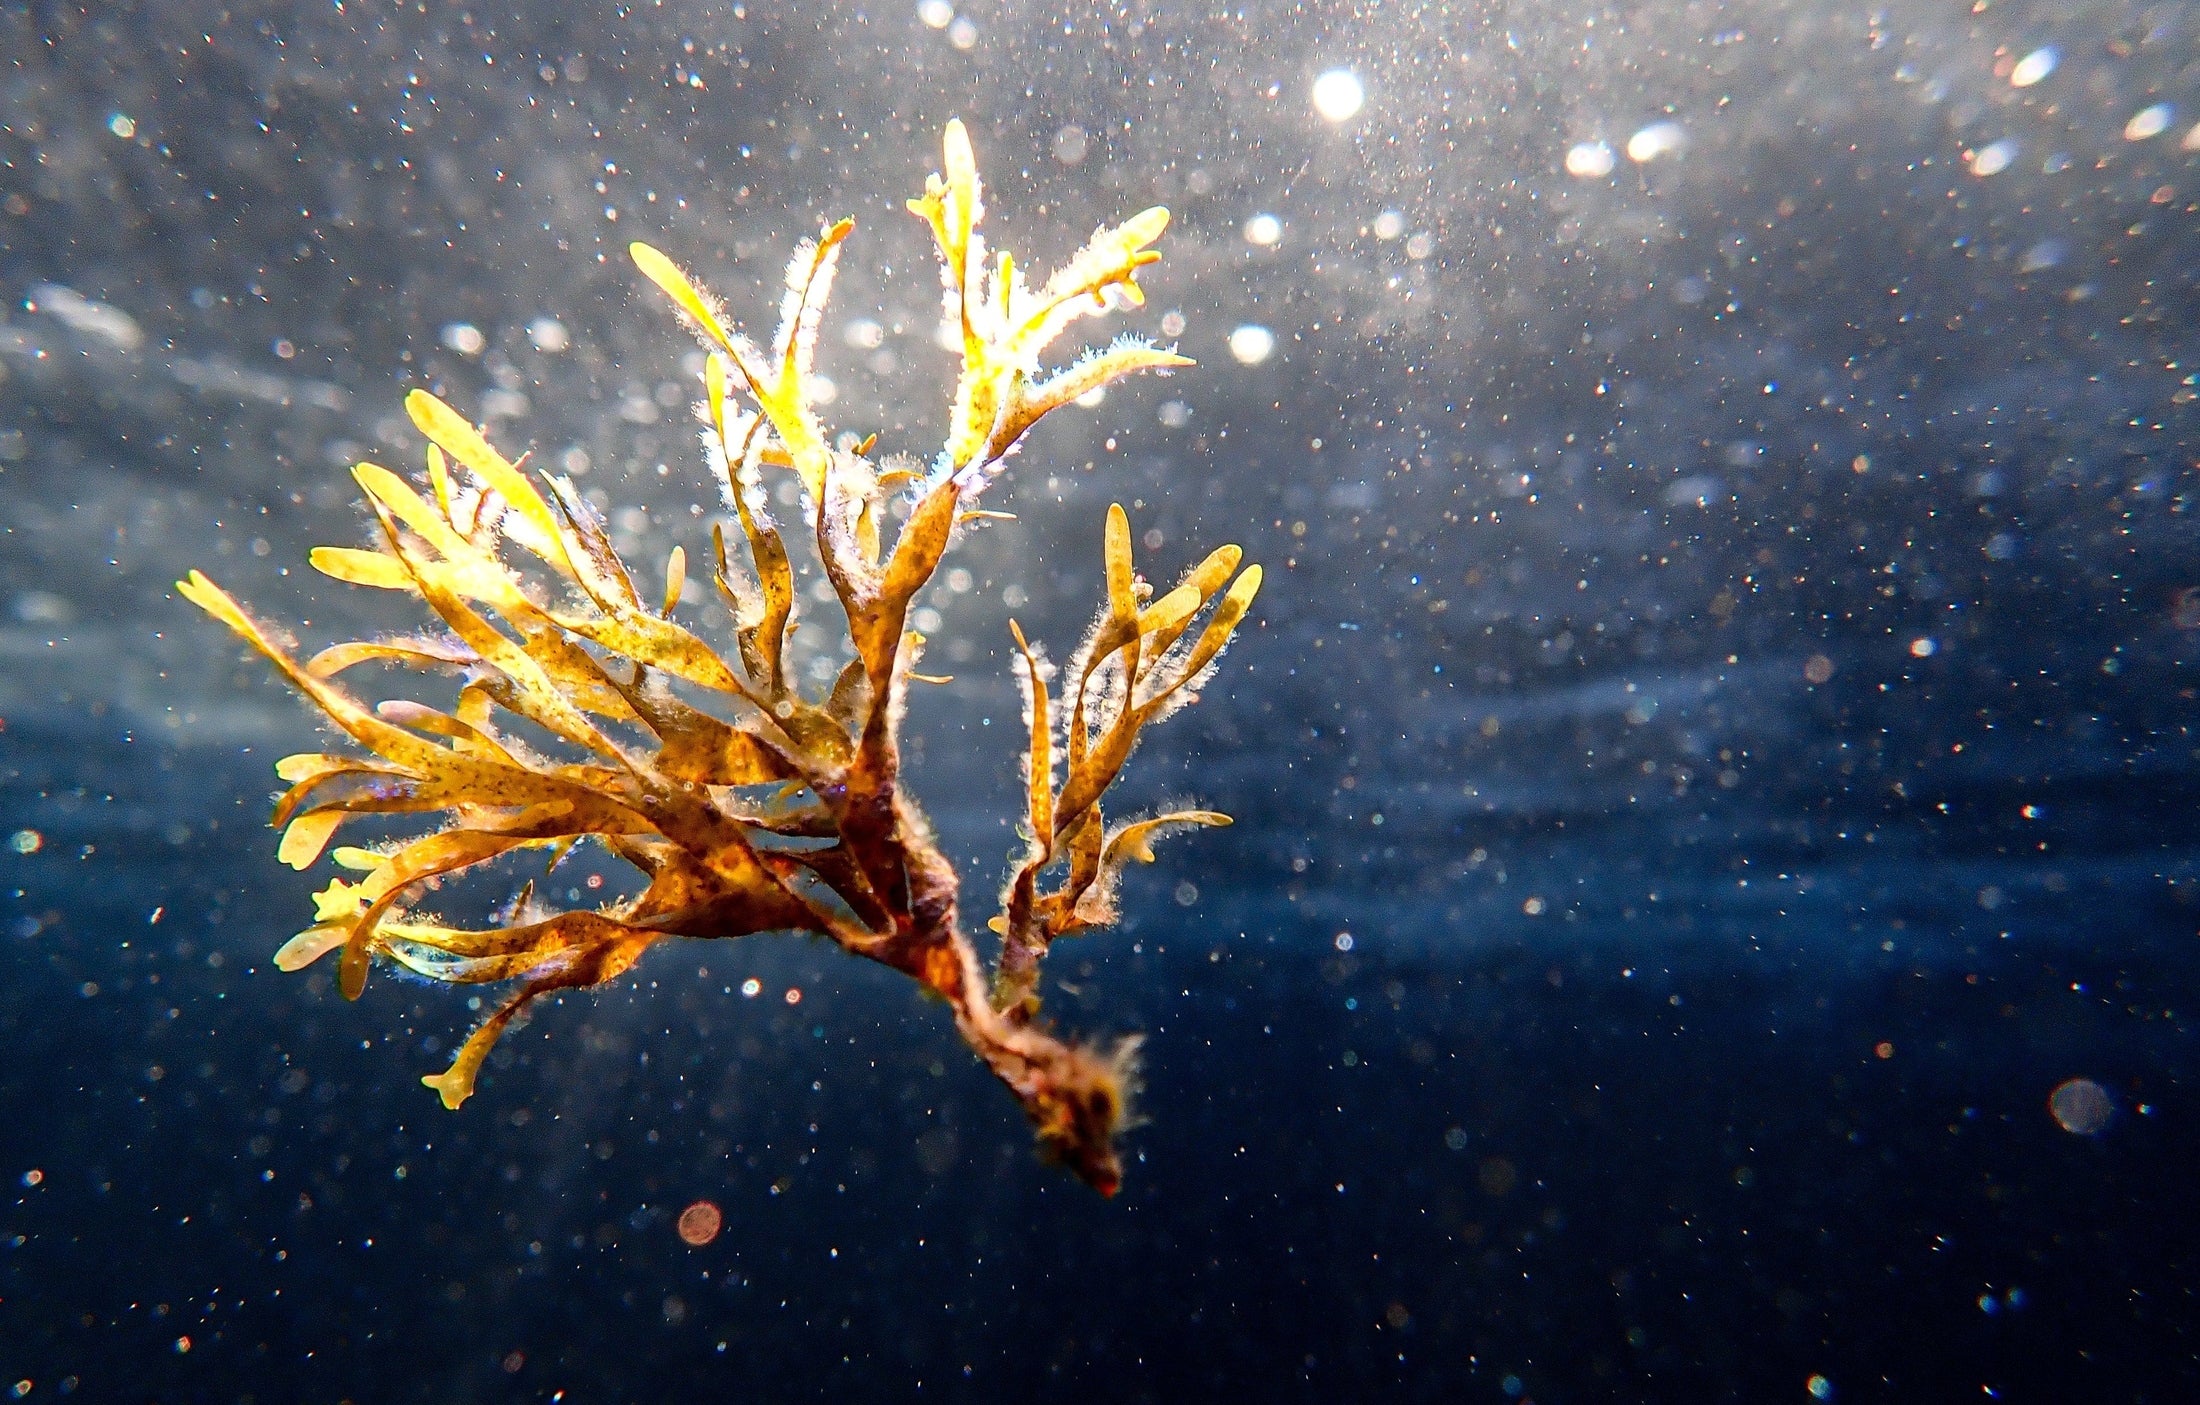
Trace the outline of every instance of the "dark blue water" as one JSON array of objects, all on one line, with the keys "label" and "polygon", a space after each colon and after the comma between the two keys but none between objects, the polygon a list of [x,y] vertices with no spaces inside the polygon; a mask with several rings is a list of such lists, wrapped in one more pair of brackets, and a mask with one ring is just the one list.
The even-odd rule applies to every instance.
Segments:
[{"label": "dark blue water", "polygon": [[[2191,16],[2142,5],[1604,10],[824,12],[668,4],[591,16],[350,4],[322,9],[16,5],[0,17],[0,1392],[159,1401],[796,1399],[2185,1400],[2196,1392],[2194,1011],[2200,1010],[2200,544],[2194,532],[2200,79]],[[933,270],[903,213],[954,113],[972,122],[1001,238],[1045,266],[1099,223],[1160,199],[1177,213],[1136,328],[1176,315],[1198,369],[1048,423],[988,504],[1019,514],[957,549],[968,582],[935,591],[938,688],[911,715],[912,773],[982,918],[1018,813],[1008,615],[1065,654],[1097,597],[1100,514],[1123,501],[1161,574],[1230,539],[1270,572],[1256,614],[1198,707],[1159,730],[1131,764],[1127,806],[1195,796],[1239,823],[1176,839],[1125,884],[1123,926],[1056,950],[1047,1012],[1079,1033],[1146,1032],[1144,1086],[1115,1201],[1038,1162],[1017,1110],[900,978],[793,937],[660,946],[620,985],[543,1004],[453,1115],[420,1086],[472,1023],[463,993],[379,974],[359,1003],[270,963],[324,881],[274,861],[272,759],[316,744],[312,720],[168,585],[197,564],[313,646],[415,621],[303,569],[310,545],[363,540],[342,464],[416,462],[400,396],[428,385],[603,492],[630,555],[700,547],[715,507],[692,449],[684,341],[617,258],[636,236],[679,251],[761,332],[792,240],[834,214],[858,215],[825,352],[841,422],[926,454],[943,424]],[[1332,123],[1307,102],[1316,73],[1358,75],[1367,107]],[[510,899],[517,870],[437,899],[468,922]],[[690,1248],[675,1223],[699,1199],[722,1210],[723,1233]],[[1685,145],[1634,159],[1629,136],[1669,119]],[[1254,324],[1277,350],[1247,364],[1227,336]]]}]

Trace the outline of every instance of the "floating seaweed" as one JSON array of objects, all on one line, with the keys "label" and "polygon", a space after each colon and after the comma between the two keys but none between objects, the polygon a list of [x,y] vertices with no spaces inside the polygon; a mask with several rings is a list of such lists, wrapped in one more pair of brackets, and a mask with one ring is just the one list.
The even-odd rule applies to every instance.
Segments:
[{"label": "floating seaweed", "polygon": [[[1040,1021],[1039,970],[1052,942],[1113,923],[1118,874],[1172,829],[1229,822],[1199,809],[1109,825],[1101,805],[1144,728],[1192,700],[1252,602],[1261,577],[1234,546],[1219,547],[1159,596],[1134,570],[1128,517],[1111,506],[1103,535],[1106,601],[1060,678],[1012,620],[1028,720],[1026,850],[1003,890],[991,976],[957,919],[958,877],[901,781],[897,731],[923,642],[907,617],[984,490],[1044,414],[1126,375],[1190,362],[1130,336],[1044,375],[1039,356],[1076,318],[1143,301],[1136,281],[1169,217],[1158,207],[1105,229],[1036,290],[1006,254],[985,255],[980,180],[964,126],[949,123],[944,168],[908,207],[931,225],[963,357],[946,446],[929,470],[882,468],[867,442],[832,437],[813,410],[811,364],[825,300],[851,221],[835,223],[791,258],[777,335],[767,350],[737,333],[719,304],[661,252],[636,242],[630,254],[705,346],[705,446],[745,543],[745,570],[714,531],[709,576],[732,624],[730,658],[679,619],[689,563],[675,547],[661,597],[649,600],[568,478],[522,471],[458,411],[424,390],[407,396],[409,418],[429,442],[424,486],[368,462],[352,470],[380,531],[376,549],[316,548],[312,565],[342,582],[418,595],[442,622],[443,633],[335,645],[300,663],[209,578],[194,570],[179,591],[242,636],[366,753],[295,754],[278,763],[280,860],[306,870],[353,815],[441,815],[434,833],[377,847],[335,847],[340,876],[316,895],[315,922],[278,951],[277,966],[294,972],[334,952],[342,994],[358,998],[376,959],[442,983],[517,983],[429,1085],[452,1110],[465,1102],[498,1035],[539,995],[617,980],[656,942],[811,932],[908,975],[945,1001],[964,1040],[1019,1099],[1045,1152],[1106,1195],[1121,1182],[1113,1137],[1125,1125],[1138,1041],[1072,1042]],[[640,895],[596,911],[548,912],[524,888],[498,927],[455,929],[405,906],[420,885],[525,849],[558,859],[590,838],[647,878]],[[852,658],[823,697],[805,696],[786,666],[796,586],[789,546],[768,510],[767,473],[792,473],[819,563],[845,616]],[[449,711],[403,700],[364,706],[334,680],[365,663],[453,674],[462,680]]]}]

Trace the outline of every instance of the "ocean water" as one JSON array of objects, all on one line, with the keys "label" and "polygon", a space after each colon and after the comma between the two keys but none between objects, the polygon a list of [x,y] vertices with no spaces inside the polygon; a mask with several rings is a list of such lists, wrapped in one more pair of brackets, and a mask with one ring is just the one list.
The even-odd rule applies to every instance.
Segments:
[{"label": "ocean water", "polygon": [[[1003,1400],[2187,1400],[2196,1391],[2194,1010],[2200,1007],[2200,479],[2200,21],[2184,6],[2120,4],[1236,7],[621,5],[213,4],[0,8],[0,1390],[26,1400]],[[1122,925],[1056,949],[1045,1010],[1066,1031],[1147,1036],[1123,1191],[1106,1201],[1035,1157],[1020,1113],[906,980],[799,937],[663,944],[615,985],[542,1003],[454,1114],[421,1087],[475,1020],[464,993],[379,972],[361,1001],[271,963],[326,878],[276,863],[272,760],[316,744],[315,720],[171,585],[197,565],[310,647],[420,623],[405,603],[314,576],[308,549],[369,540],[347,465],[420,463],[401,397],[427,386],[602,497],[620,549],[641,564],[703,546],[720,511],[689,420],[697,358],[623,252],[638,237],[676,254],[762,335],[793,243],[844,213],[858,220],[823,333],[832,420],[922,459],[939,442],[953,373],[925,231],[904,212],[957,115],[977,142],[993,238],[1044,270],[1100,225],[1157,202],[1174,212],[1143,306],[1088,325],[1161,337],[1200,363],[1051,417],[1025,446],[925,604],[939,673],[908,718],[910,769],[980,923],[1017,844],[1019,720],[1007,619],[1067,653],[1099,596],[1102,512],[1122,502],[1158,575],[1236,540],[1268,580],[1220,675],[1133,758],[1124,806],[1197,798],[1237,824],[1175,838],[1124,884]],[[441,909],[479,922],[513,896],[517,868],[446,888]],[[559,874],[578,906],[615,870],[584,858]],[[691,1245],[682,1214],[707,1201],[721,1229]]]}]

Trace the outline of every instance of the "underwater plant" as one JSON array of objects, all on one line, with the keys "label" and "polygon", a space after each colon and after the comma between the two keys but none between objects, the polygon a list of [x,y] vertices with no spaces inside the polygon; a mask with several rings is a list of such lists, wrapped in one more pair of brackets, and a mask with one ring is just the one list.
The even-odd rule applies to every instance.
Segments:
[{"label": "underwater plant", "polygon": [[[1081,1044],[1040,1020],[1039,969],[1053,941],[1114,923],[1119,872],[1169,830],[1229,821],[1196,809],[1109,825],[1101,805],[1144,728],[1193,700],[1259,589],[1260,570],[1221,546],[1158,595],[1134,570],[1127,515],[1111,506],[1102,538],[1107,597],[1061,677],[1011,620],[1028,720],[1026,850],[1003,889],[991,976],[958,918],[958,877],[901,779],[897,731],[923,642],[907,617],[985,489],[1041,416],[1130,373],[1189,365],[1185,358],[1128,335],[1043,375],[1040,353],[1079,317],[1143,301],[1136,280],[1169,216],[1158,207],[1101,231],[1036,290],[1004,252],[987,265],[979,175],[964,127],[948,124],[943,166],[908,208],[931,225],[963,358],[945,447],[929,468],[882,466],[852,435],[830,436],[812,408],[813,349],[848,220],[801,244],[789,264],[778,332],[767,351],[733,330],[719,304],[658,250],[636,242],[630,254],[703,344],[705,451],[747,546],[744,572],[714,529],[710,574],[734,635],[730,658],[679,619],[688,560],[672,550],[662,596],[648,600],[569,478],[523,471],[449,404],[418,389],[405,402],[428,443],[425,488],[370,462],[353,468],[380,538],[372,549],[317,547],[311,564],[338,581],[418,595],[443,623],[442,632],[334,645],[302,663],[200,571],[177,586],[184,596],[238,633],[368,755],[304,753],[280,760],[279,859],[305,870],[352,815],[442,815],[432,834],[330,855],[346,871],[316,895],[315,921],[276,954],[286,972],[336,953],[341,993],[357,999],[377,958],[442,983],[517,983],[428,1085],[458,1109],[503,1030],[537,996],[617,980],[655,943],[803,931],[906,974],[945,1002],[963,1039],[1020,1100],[1043,1150],[1104,1194],[1114,1194],[1138,1039]],[[524,849],[548,850],[553,868],[584,837],[641,871],[640,894],[594,911],[548,911],[525,886],[495,928],[454,928],[406,905],[420,885]],[[791,473],[820,567],[844,615],[852,658],[823,697],[804,696],[787,664],[796,594],[790,547],[768,511],[767,474]],[[334,680],[361,663],[452,673],[463,680],[448,712],[407,700],[364,706]]]}]

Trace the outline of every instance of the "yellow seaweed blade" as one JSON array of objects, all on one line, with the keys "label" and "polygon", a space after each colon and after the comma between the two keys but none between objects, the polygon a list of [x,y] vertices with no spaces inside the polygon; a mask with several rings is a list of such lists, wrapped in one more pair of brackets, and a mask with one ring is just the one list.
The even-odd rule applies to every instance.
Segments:
[{"label": "yellow seaweed blade", "polygon": [[1028,691],[1029,733],[1027,765],[1028,811],[1034,841],[1041,854],[1051,856],[1054,834],[1053,789],[1054,766],[1051,751],[1050,701],[1046,682],[1038,660],[1015,619],[1009,625],[1024,664]]},{"label": "yellow seaweed blade", "polygon": [[305,670],[314,677],[326,680],[364,661],[395,663],[417,668],[462,667],[476,661],[469,650],[451,648],[438,641],[415,640],[405,641],[356,641],[330,646],[306,661]]},{"label": "yellow seaweed blade", "polygon": [[384,553],[347,548],[323,546],[313,548],[309,555],[310,564],[323,574],[345,583],[383,589],[411,589],[413,582],[400,561]]},{"label": "yellow seaweed blade", "polygon": [[[341,922],[356,918],[362,909],[370,900],[362,884],[355,884],[341,878],[334,878],[325,888],[314,894],[316,923]],[[378,870],[388,862],[385,856],[374,855],[374,863],[367,868],[354,871],[371,872]]]},{"label": "yellow seaweed blade", "polygon": [[1107,515],[1104,536],[1104,560],[1108,597],[1112,615],[1118,623],[1136,623],[1137,604],[1133,588],[1133,556],[1127,515],[1120,504],[1111,504]]},{"label": "yellow seaweed blade", "polygon": [[278,847],[278,860],[295,870],[302,871],[313,865],[345,816],[343,811],[328,810],[310,813],[293,820],[286,829]]},{"label": "yellow seaweed blade", "polygon": [[289,974],[303,969],[342,945],[345,938],[345,929],[340,926],[319,926],[294,935],[279,948],[273,959],[277,969]]},{"label": "yellow seaweed blade", "polygon": [[645,242],[635,241],[629,245],[629,253],[640,272],[665,293],[690,320],[729,353],[735,351],[734,338],[704,296],[670,258]]},{"label": "yellow seaweed blade", "polygon": [[1153,206],[1115,227],[1098,229],[1087,244],[1050,278],[1041,293],[1018,300],[1012,338],[1013,352],[1020,360],[1034,357],[1076,317],[1107,310],[1106,292],[1115,288],[1131,306],[1141,305],[1144,297],[1135,280],[1137,270],[1160,259],[1159,252],[1145,248],[1160,236],[1171,218],[1166,208]]},{"label": "yellow seaweed blade", "polygon": [[443,400],[422,389],[409,392],[404,403],[409,415],[422,434],[451,454],[526,518],[540,539],[522,542],[570,578],[574,573],[565,551],[556,516],[530,481],[490,445],[478,429]]},{"label": "yellow seaweed blade", "polygon": [[437,1093],[446,1110],[456,1111],[472,1096],[474,1077],[487,1053],[486,1047],[480,1056],[467,1061],[465,1056],[471,1049],[471,1043],[462,1053],[460,1062],[455,1062],[451,1069],[440,1075],[422,1075],[421,1083]]},{"label": "yellow seaweed blade", "polygon": [[287,782],[298,783],[359,764],[355,758],[318,753],[298,753],[281,758],[275,765],[277,777]]},{"label": "yellow seaweed blade", "polygon": [[1211,811],[1180,811],[1125,825],[1108,840],[1102,863],[1103,869],[1132,860],[1149,864],[1156,861],[1151,842],[1172,829],[1187,827],[1226,827],[1233,823],[1229,815]]}]

